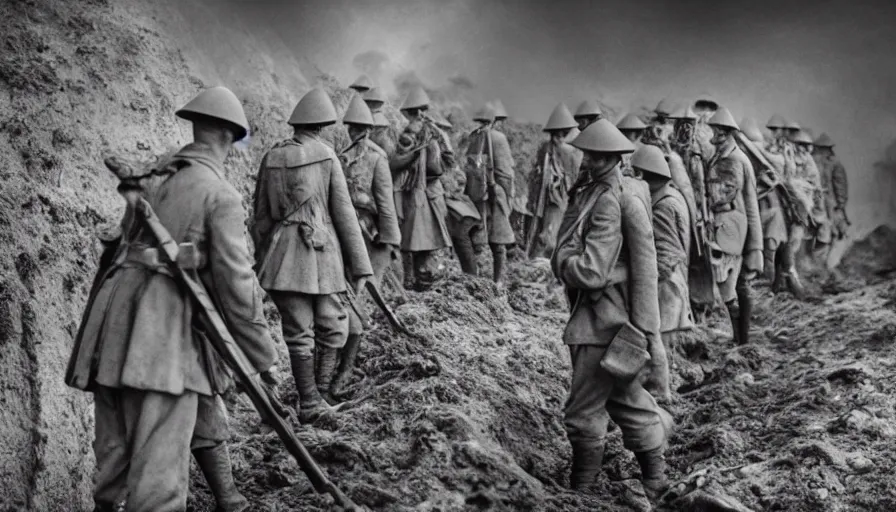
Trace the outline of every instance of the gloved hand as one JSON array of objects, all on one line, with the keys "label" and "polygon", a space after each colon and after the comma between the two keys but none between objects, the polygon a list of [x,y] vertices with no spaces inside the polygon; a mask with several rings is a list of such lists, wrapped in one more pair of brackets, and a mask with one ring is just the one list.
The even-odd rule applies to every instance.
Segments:
[{"label": "gloved hand", "polygon": [[745,255],[744,264],[745,271],[744,276],[745,279],[750,280],[754,279],[756,275],[762,272],[764,267],[764,262],[762,250],[751,250]]},{"label": "gloved hand", "polygon": [[362,276],[364,277],[357,278],[354,284],[353,288],[356,295],[362,292],[366,284],[369,279],[369,276]]}]

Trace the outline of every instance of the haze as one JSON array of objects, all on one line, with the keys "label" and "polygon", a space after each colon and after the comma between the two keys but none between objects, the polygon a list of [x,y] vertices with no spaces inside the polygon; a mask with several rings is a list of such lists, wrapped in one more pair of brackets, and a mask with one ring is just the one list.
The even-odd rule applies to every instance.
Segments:
[{"label": "haze", "polygon": [[[219,23],[192,38],[197,47],[183,50],[195,60],[211,57],[212,75],[237,88],[251,88],[243,64],[253,59],[214,50],[208,42],[250,34],[265,41],[279,72],[313,81],[314,67],[337,77],[346,86],[362,71],[394,93],[395,83],[418,79],[431,88],[446,90],[472,108],[483,100],[500,97],[515,119],[542,123],[558,100],[573,107],[586,96],[598,99],[620,112],[653,105],[666,96],[690,100],[707,91],[741,118],[748,114],[763,123],[776,111],[817,133],[828,132],[835,140],[851,180],[850,214],[859,234],[896,217],[891,199],[896,188],[896,172],[874,163],[887,159],[886,150],[896,137],[896,32],[896,3],[835,1],[799,2],[757,0],[746,2],[581,1],[527,2],[458,0],[367,0],[263,1],[207,0],[207,12],[214,11]],[[308,87],[297,78],[286,82],[296,89]],[[231,40],[228,48],[240,47],[239,40]]]}]

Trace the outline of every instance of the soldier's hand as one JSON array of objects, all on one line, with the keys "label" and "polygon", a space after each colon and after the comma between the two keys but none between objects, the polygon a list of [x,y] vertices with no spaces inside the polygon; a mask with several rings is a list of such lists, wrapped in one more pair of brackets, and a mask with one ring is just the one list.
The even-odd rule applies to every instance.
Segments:
[{"label": "soldier's hand", "polygon": [[356,294],[360,294],[363,290],[369,278],[368,276],[359,277],[355,282],[353,287]]},{"label": "soldier's hand", "polygon": [[269,370],[261,373],[260,376],[262,382],[271,387],[276,387],[280,383],[281,379],[279,372],[276,366],[272,366]]}]

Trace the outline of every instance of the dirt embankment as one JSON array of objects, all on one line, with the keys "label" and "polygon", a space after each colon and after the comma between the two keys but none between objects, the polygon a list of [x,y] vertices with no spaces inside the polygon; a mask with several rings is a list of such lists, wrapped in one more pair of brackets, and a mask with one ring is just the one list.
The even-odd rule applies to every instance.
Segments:
[{"label": "dirt embankment", "polygon": [[[4,51],[0,57],[0,334],[0,476],[0,510],[72,510],[91,506],[93,419],[89,395],[65,388],[61,378],[95,266],[94,228],[117,219],[121,203],[101,162],[107,151],[149,158],[185,141],[185,125],[176,122],[172,111],[204,85],[216,85],[210,71],[185,61],[171,33],[188,26],[169,5],[156,11],[140,2],[31,0],[0,5],[0,32]],[[350,395],[357,400],[335,424],[318,430],[297,426],[298,433],[332,478],[357,501],[379,510],[631,510],[624,497],[638,468],[614,433],[608,449],[604,491],[594,498],[566,491],[569,451],[560,419],[569,374],[567,350],[559,341],[567,307],[545,261],[512,264],[508,289],[500,292],[487,280],[457,276],[456,263],[446,261],[450,275],[432,292],[411,295],[397,313],[428,340],[424,345],[393,335],[381,321],[367,337]],[[717,317],[672,350],[678,398],[672,408],[679,425],[668,452],[672,472],[691,501],[702,495],[693,488],[738,502],[726,510],[888,510],[894,508],[892,428],[896,284],[891,277],[892,232],[882,228],[845,256],[839,292],[802,305],[759,287],[752,346],[735,347],[726,339],[727,321]],[[327,510],[328,499],[313,494],[306,479],[242,397],[232,398],[234,473],[259,510]],[[239,91],[255,134],[250,150],[231,157],[228,177],[249,197],[255,166],[264,148],[289,133],[284,120],[302,92],[282,85],[302,83],[294,74],[282,79],[260,72],[254,87]],[[522,188],[540,133],[530,126],[509,126]],[[201,477],[194,475],[193,510],[211,510],[211,501]],[[341,110],[348,101],[347,91],[324,79]],[[290,378],[279,387],[285,400],[296,398]],[[270,322],[279,332],[277,313],[269,307]]]}]

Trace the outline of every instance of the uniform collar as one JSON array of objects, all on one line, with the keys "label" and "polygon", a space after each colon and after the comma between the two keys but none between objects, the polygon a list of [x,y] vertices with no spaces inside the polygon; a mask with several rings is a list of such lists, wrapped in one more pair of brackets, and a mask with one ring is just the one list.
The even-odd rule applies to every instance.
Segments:
[{"label": "uniform collar", "polygon": [[223,162],[220,162],[210,156],[211,152],[209,146],[203,143],[193,142],[186,145],[174,155],[173,159],[181,159],[197,161],[209,167],[219,178],[224,179],[223,170]]}]

